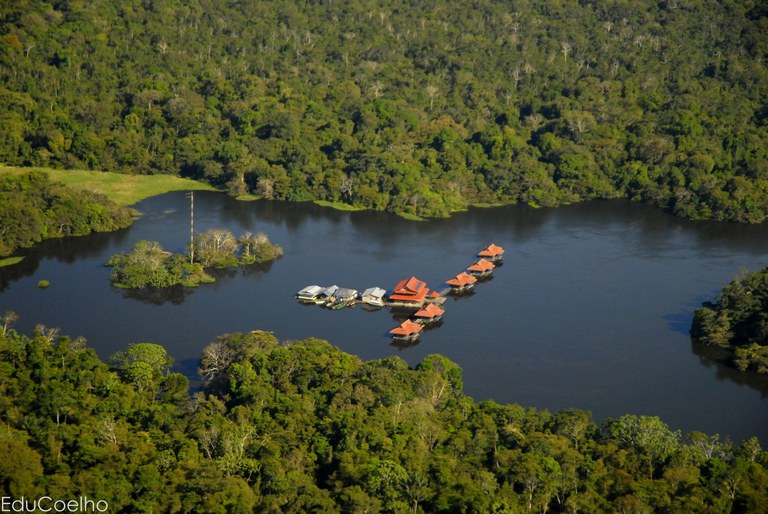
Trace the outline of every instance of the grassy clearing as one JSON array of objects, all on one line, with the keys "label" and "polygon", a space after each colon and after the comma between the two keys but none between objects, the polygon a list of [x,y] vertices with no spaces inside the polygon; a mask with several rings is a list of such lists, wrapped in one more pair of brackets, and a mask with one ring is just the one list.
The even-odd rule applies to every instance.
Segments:
[{"label": "grassy clearing", "polygon": [[414,214],[403,212],[396,211],[396,214],[405,219],[413,221],[426,221],[426,219],[421,217]]},{"label": "grassy clearing", "polygon": [[472,207],[481,208],[488,208],[501,207],[507,205],[507,204],[502,203],[498,202],[494,203],[478,202],[480,203],[475,203],[471,204]]},{"label": "grassy clearing", "polygon": [[363,208],[354,206],[340,202],[334,202],[323,200],[315,200],[314,203],[320,206],[333,208],[337,210],[344,211],[357,211],[364,210]]},{"label": "grassy clearing", "polygon": [[254,201],[262,199],[263,198],[259,195],[249,194],[243,194],[245,195],[240,195],[236,197],[236,200],[241,201]]},{"label": "grassy clearing", "polygon": [[7,257],[9,258],[0,259],[0,267],[10,266],[16,264],[20,262],[25,258],[23,257]]},{"label": "grassy clearing", "polygon": [[61,182],[71,187],[99,192],[121,205],[131,205],[143,199],[173,191],[184,190],[217,190],[210,185],[200,182],[168,175],[129,175],[110,172],[104,172],[88,170],[63,170],[48,168],[25,168],[5,166],[0,166],[0,174],[14,173],[19,174],[35,170],[43,171],[49,174],[52,180]]}]

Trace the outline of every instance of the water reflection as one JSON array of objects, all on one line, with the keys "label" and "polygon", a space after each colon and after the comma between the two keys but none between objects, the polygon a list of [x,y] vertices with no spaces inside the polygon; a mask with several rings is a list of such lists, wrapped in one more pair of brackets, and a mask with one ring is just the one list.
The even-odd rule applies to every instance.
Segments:
[{"label": "water reflection", "polygon": [[139,301],[146,304],[157,305],[161,305],[168,303],[175,305],[180,305],[192,292],[194,288],[186,288],[179,285],[163,288],[150,288],[152,287],[137,289],[120,289],[123,297],[127,299]]},{"label": "water reflection", "polygon": [[[0,312],[11,309],[21,314],[18,331],[30,332],[36,322],[60,327],[65,334],[84,334],[103,358],[138,340],[163,344],[191,379],[202,349],[222,333],[260,329],[271,331],[283,341],[320,337],[366,360],[397,354],[413,366],[430,353],[440,353],[461,365],[467,394],[481,400],[487,398],[550,409],[577,407],[592,410],[597,418],[633,413],[658,415],[675,428],[716,432],[738,438],[757,434],[768,444],[768,380],[743,375],[711,358],[703,348],[691,347],[688,332],[693,311],[745,267],[755,269],[768,264],[768,225],[738,225],[683,221],[653,208],[626,201],[604,201],[552,209],[534,209],[524,206],[468,210],[441,221],[411,222],[389,213],[336,211],[309,203],[238,202],[219,193],[195,193],[196,230],[224,227],[236,233],[264,231],[286,254],[273,263],[215,272],[216,282],[191,289],[178,288],[162,293],[127,294],[112,287],[104,264],[113,253],[128,251],[140,239],[159,241],[168,251],[183,251],[189,237],[189,204],[182,191],[149,199],[136,206],[144,214],[129,230],[51,242],[29,251],[21,264],[0,269]],[[387,332],[409,317],[414,310],[369,312],[361,306],[335,311],[298,304],[292,296],[305,285],[335,283],[361,290],[371,286],[389,287],[414,274],[435,290],[474,261],[476,252],[492,241],[507,248],[505,265],[473,289],[474,295],[447,298],[445,324],[426,330],[419,344],[392,346]],[[52,287],[42,292],[34,285],[37,279],[51,279]]]},{"label": "water reflection", "polygon": [[762,398],[768,398],[768,376],[764,375],[760,375],[753,372],[742,372],[735,368],[731,363],[732,354],[729,350],[715,346],[702,344],[692,340],[691,345],[692,352],[699,357],[699,362],[706,367],[715,369],[715,375],[718,381],[731,381],[742,386],[747,386],[760,392]]}]

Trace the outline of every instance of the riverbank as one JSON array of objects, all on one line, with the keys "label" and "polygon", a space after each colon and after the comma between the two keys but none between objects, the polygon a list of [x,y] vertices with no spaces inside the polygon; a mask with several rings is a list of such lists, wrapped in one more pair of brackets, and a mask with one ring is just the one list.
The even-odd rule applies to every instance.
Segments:
[{"label": "riverbank", "polygon": [[0,166],[0,174],[21,174],[33,171],[41,171],[47,173],[51,179],[73,188],[101,193],[119,205],[130,206],[144,199],[173,191],[186,190],[195,190],[216,191],[217,189],[208,184],[189,179],[181,178],[169,175],[129,175],[111,172],[88,170],[64,170],[51,168]]}]

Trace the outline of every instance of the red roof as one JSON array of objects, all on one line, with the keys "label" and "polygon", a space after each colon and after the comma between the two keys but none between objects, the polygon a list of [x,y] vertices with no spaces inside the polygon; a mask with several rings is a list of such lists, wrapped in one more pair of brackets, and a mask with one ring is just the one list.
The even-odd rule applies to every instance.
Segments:
[{"label": "red roof", "polygon": [[458,275],[452,279],[446,281],[446,284],[456,287],[463,287],[468,285],[477,282],[477,278],[464,272],[463,272]]},{"label": "red roof", "polygon": [[478,253],[478,256],[483,257],[493,257],[502,255],[504,252],[503,248],[492,243],[490,245]]},{"label": "red roof", "polygon": [[495,265],[490,261],[483,259],[481,259],[475,263],[467,268],[468,271],[472,271],[481,272],[489,271],[495,268]]},{"label": "red roof", "polygon": [[418,311],[414,315],[415,317],[424,318],[432,318],[443,315],[445,311],[441,308],[433,304],[429,304],[425,307]]},{"label": "red roof", "polygon": [[405,336],[421,332],[424,328],[422,326],[416,323],[409,320],[406,320],[399,326],[391,330],[389,334],[396,335],[400,335]]},{"label": "red roof", "polygon": [[417,302],[423,301],[430,290],[426,287],[426,283],[412,276],[408,279],[401,280],[393,289],[393,293],[389,297],[390,300],[410,301]]},{"label": "red roof", "polygon": [[426,287],[426,283],[422,281],[413,276],[412,275],[409,279],[405,279],[401,281],[394,287],[393,292],[400,294],[414,294],[419,292]]}]

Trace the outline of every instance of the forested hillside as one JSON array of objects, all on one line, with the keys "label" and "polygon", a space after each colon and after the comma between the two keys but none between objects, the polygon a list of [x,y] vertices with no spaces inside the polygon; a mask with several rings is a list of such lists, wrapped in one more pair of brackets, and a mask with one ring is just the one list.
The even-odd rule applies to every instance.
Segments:
[{"label": "forested hillside", "polygon": [[0,321],[0,493],[12,497],[88,498],[109,502],[109,512],[349,513],[418,512],[518,513],[522,512],[761,513],[768,504],[768,456],[754,437],[738,445],[696,431],[683,438],[656,417],[628,415],[596,425],[587,412],[569,409],[554,413],[485,401],[479,404],[462,395],[461,369],[442,356],[428,356],[413,370],[397,357],[364,362],[320,340],[279,343],[269,332],[224,335],[204,350],[200,368],[206,383],[202,391],[190,395],[185,376],[168,372],[172,362],[161,345],[140,342],[113,357],[109,367],[80,339],[61,337],[57,330],[39,325],[32,336],[18,335],[11,327],[14,313],[7,313]]},{"label": "forested hillside", "polygon": [[439,217],[473,203],[516,202],[549,205],[599,198],[628,197],[661,206],[681,216],[758,222],[768,211],[768,9],[763,2],[729,1],[416,1],[229,2],[215,1],[72,1],[0,0],[0,163],[176,174],[227,185],[234,194],[249,189],[269,198],[296,200],[323,199],[374,208]]}]

